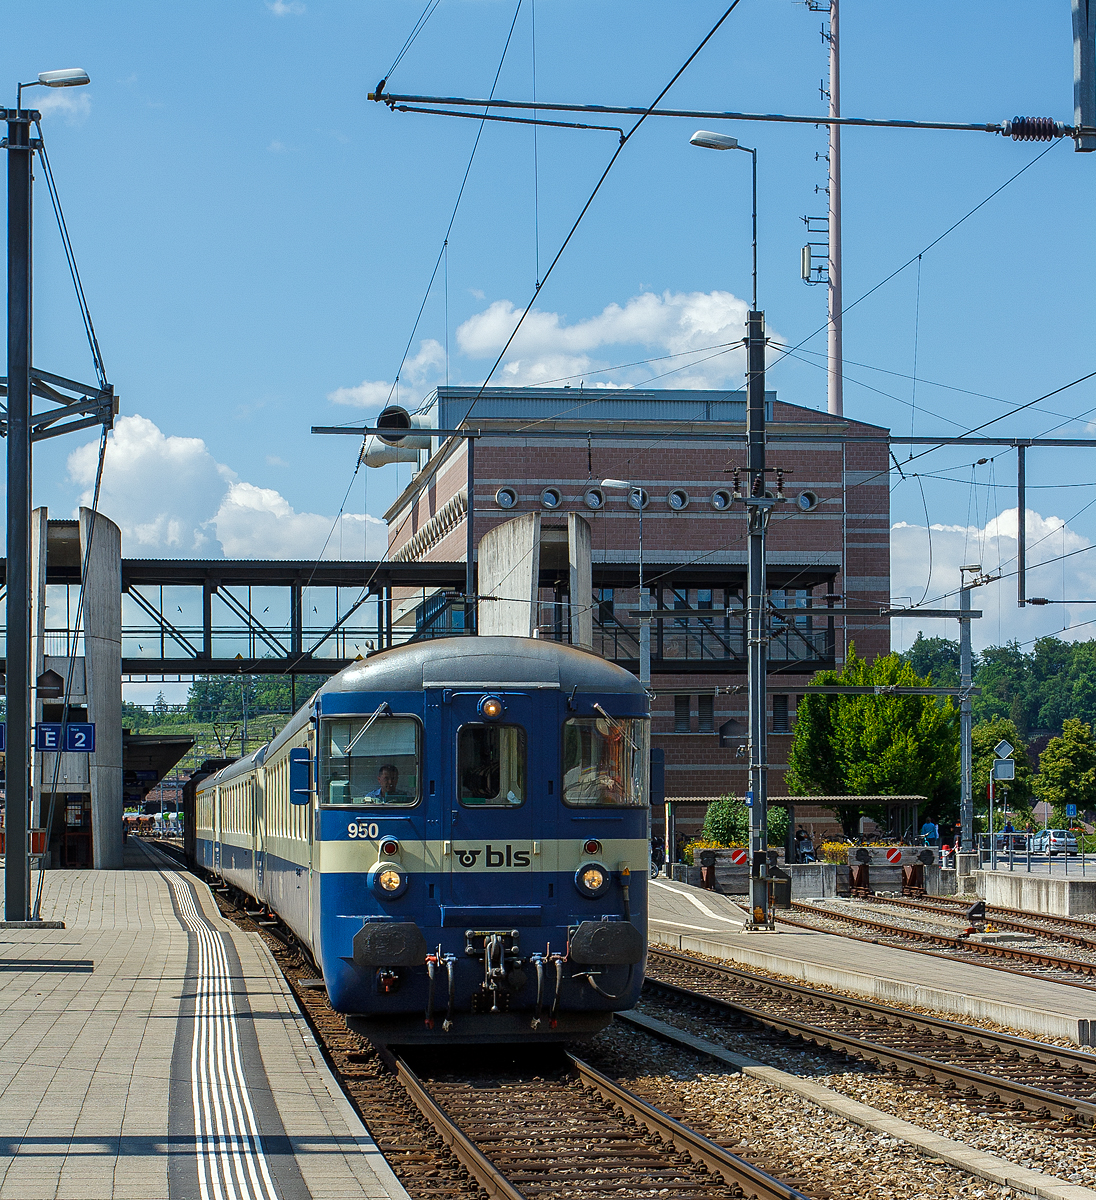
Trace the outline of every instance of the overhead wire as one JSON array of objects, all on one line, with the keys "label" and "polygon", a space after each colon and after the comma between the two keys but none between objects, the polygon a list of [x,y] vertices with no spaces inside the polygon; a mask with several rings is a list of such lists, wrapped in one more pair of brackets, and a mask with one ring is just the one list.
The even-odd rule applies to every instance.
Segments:
[{"label": "overhead wire", "polygon": [[539,296],[540,292],[557,265],[617,161],[632,138],[664,97],[737,7],[741,0],[732,0],[732,2],[697,46],[627,133],[623,134],[617,147],[556,253],[543,277],[538,282],[530,299],[474,398],[464,419],[467,420],[490,380],[498,368]]}]

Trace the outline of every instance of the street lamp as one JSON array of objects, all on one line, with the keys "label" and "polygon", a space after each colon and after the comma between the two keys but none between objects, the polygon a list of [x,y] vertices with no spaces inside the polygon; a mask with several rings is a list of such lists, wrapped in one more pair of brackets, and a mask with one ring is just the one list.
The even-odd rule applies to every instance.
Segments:
[{"label": "street lamp", "polygon": [[690,139],[690,144],[706,149],[721,150],[739,150],[750,154],[752,158],[752,308],[757,309],[757,151],[740,145],[735,137],[701,130],[694,133]]},{"label": "street lamp", "polygon": [[753,299],[747,318],[747,468],[749,484],[744,499],[747,514],[749,546],[747,573],[748,654],[749,782],[746,798],[750,819],[750,919],[746,927],[752,930],[773,929],[769,885],[767,811],[767,593],[765,535],[774,500],[766,493],[765,414],[765,345],[764,315],[757,306],[757,151],[739,145],[735,137],[700,130],[689,141],[704,149],[742,150],[752,157]]},{"label": "street lamp", "polygon": [[87,72],[79,67],[39,73],[37,80],[19,84],[17,88],[17,108],[21,108],[21,93],[24,88],[41,85],[53,88],[59,88],[86,85],[90,83],[90,78]]},{"label": "street lamp", "polygon": [[90,82],[85,71],[75,69],[43,73],[32,83],[18,85],[17,108],[3,111],[7,122],[8,182],[7,507],[6,581],[7,587],[6,676],[7,770],[5,788],[5,916],[8,921],[26,921],[30,917],[28,824],[31,793],[29,765],[31,758],[31,615],[30,575],[31,439],[31,223],[33,151],[30,140],[30,125],[40,114],[21,111],[21,90],[30,86],[78,86]]}]

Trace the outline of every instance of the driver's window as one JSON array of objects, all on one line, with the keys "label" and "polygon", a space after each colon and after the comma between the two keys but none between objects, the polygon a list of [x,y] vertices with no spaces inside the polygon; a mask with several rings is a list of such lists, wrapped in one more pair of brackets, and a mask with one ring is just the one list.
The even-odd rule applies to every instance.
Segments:
[{"label": "driver's window", "polygon": [[465,805],[510,807],[522,805],[525,797],[526,777],[526,742],[524,728],[516,725],[464,725],[458,732],[458,779],[461,803]]}]

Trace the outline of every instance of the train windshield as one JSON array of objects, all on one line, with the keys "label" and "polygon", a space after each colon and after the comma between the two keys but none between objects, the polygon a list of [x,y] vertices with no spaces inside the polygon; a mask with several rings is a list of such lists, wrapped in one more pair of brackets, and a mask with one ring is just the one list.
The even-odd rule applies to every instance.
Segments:
[{"label": "train windshield", "polygon": [[569,806],[643,806],[647,804],[649,788],[649,720],[634,718],[571,718],[563,726],[563,801]]},{"label": "train windshield", "polygon": [[328,805],[407,806],[416,804],[419,800],[421,743],[419,722],[412,718],[384,716],[370,723],[369,717],[326,720],[322,724],[320,779],[321,802]]},{"label": "train windshield", "polygon": [[461,727],[458,734],[458,773],[461,803],[465,805],[508,807],[519,806],[524,802],[526,785],[526,746],[525,729],[516,725],[486,725],[468,724]]}]

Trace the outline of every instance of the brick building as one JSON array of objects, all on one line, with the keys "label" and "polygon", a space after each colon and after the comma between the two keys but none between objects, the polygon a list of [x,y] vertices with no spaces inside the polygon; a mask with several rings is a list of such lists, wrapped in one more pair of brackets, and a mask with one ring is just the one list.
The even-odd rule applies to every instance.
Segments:
[{"label": "brick building", "polygon": [[[477,428],[473,484],[475,541],[496,525],[531,510],[542,513],[539,636],[566,638],[570,603],[593,605],[595,650],[637,671],[641,512],[626,491],[602,488],[602,478],[626,480],[646,493],[642,516],[643,576],[659,618],[652,622],[653,744],[665,750],[667,795],[678,801],[678,830],[696,829],[708,800],[730,792],[741,795],[746,783],[746,643],[742,612],[748,542],[744,507],[732,500],[736,466],[744,463],[745,400],[742,392],[486,388],[472,407],[478,388],[440,388],[428,399],[422,423],[440,429]],[[770,489],[780,468],[788,503],[775,507],[767,540],[772,616],[769,668],[769,694],[770,795],[785,796],[784,771],[798,699],[814,671],[841,665],[851,644],[867,658],[889,651],[888,622],[867,616],[825,616],[828,606],[868,608],[890,604],[888,430],[780,402],[768,394]],[[398,561],[464,561],[467,532],[467,453],[465,440],[432,438],[424,431],[417,473],[387,511],[390,557]],[[401,596],[393,620],[429,637],[463,629],[463,609],[440,594],[416,593]],[[566,522],[573,510],[591,523],[593,551],[593,597],[567,597]],[[831,813],[799,807],[795,817],[819,836],[835,824]],[[805,492],[818,503],[803,512],[796,500]],[[563,544],[562,556],[550,554],[553,539]]]}]

